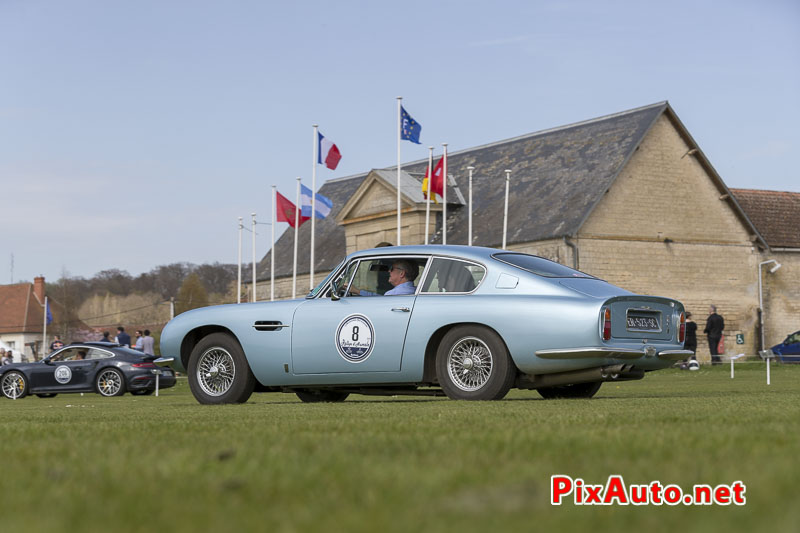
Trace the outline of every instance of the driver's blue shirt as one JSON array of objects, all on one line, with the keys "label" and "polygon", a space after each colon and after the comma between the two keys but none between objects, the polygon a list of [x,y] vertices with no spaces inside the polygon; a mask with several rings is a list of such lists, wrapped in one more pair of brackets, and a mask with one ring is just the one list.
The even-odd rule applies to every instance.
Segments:
[{"label": "driver's blue shirt", "polygon": [[[412,281],[408,281],[399,285],[384,293],[384,295],[410,295],[415,293],[416,289]],[[360,296],[374,296],[378,294],[376,293],[364,290],[360,290],[359,293]]]}]

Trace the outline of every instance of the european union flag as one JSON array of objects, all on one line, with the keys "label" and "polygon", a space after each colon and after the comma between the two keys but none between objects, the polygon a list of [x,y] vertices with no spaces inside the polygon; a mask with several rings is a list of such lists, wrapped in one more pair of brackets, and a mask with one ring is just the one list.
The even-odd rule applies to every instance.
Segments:
[{"label": "european union flag", "polygon": [[410,141],[417,144],[421,144],[419,138],[421,131],[421,125],[412,118],[401,105],[401,139]]}]

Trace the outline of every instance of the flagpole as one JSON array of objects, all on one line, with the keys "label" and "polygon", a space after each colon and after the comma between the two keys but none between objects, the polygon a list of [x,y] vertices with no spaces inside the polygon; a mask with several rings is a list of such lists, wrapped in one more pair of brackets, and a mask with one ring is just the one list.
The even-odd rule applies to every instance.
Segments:
[{"label": "flagpole", "polygon": [[276,186],[272,185],[272,213],[271,236],[271,241],[270,254],[271,258],[270,273],[270,301],[274,301],[274,281],[275,259],[275,252],[274,248],[275,242],[275,228],[277,223],[276,216]]},{"label": "flagpole", "polygon": [[[42,351],[43,355],[47,355],[46,337],[47,339],[47,320],[48,302],[48,298],[46,295],[44,299],[43,336]],[[12,362],[13,360],[13,352],[12,354]],[[24,344],[23,349],[24,351]]]},{"label": "flagpole", "polygon": [[309,288],[313,291],[314,285],[315,238],[316,198],[316,173],[318,158],[318,124],[313,124],[313,147],[312,151],[313,155],[312,162],[312,186],[311,219],[310,269]]},{"label": "flagpole", "polygon": [[397,115],[398,119],[397,126],[397,245],[401,246],[401,193],[400,189],[401,171],[401,143],[402,121],[401,113],[402,101],[402,96],[397,96]]},{"label": "flagpole", "polygon": [[447,184],[448,180],[447,167],[447,143],[442,143],[443,149],[443,156],[444,160],[443,165],[443,216],[442,220],[443,224],[443,235],[442,244],[447,245]]},{"label": "flagpole", "polygon": [[257,301],[256,290],[256,237],[256,213],[251,213],[252,223],[252,281],[253,287],[251,301],[256,302]]},{"label": "flagpole", "polygon": [[472,182],[474,166],[468,166],[467,168],[469,172],[468,199],[468,246],[472,246]]},{"label": "flagpole", "polygon": [[241,302],[242,272],[242,242],[243,218],[238,216],[238,265],[237,288],[237,304]]},{"label": "flagpole", "polygon": [[434,147],[429,145],[429,159],[427,176],[428,174],[427,189],[425,229],[424,243],[425,245],[429,244],[429,226],[430,206],[430,202],[432,191],[433,172],[432,169],[433,153]]},{"label": "flagpole", "polygon": [[297,177],[295,212],[295,230],[293,262],[293,274],[292,295],[292,299],[296,298],[296,287],[297,267],[298,245],[298,234],[300,218],[300,205],[301,183],[301,178]]},{"label": "flagpole", "polygon": [[504,215],[503,228],[502,249],[505,250],[507,243],[507,225],[508,215],[509,193],[509,183],[511,170],[506,169],[505,172],[506,175],[505,180],[505,198]]}]

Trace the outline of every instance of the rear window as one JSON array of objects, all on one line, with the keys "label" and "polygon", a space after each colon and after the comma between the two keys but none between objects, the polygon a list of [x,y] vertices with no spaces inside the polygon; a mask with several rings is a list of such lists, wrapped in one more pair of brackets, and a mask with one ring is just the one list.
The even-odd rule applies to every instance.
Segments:
[{"label": "rear window", "polygon": [[596,279],[592,276],[587,274],[573,269],[552,261],[536,256],[519,253],[497,253],[492,255],[492,257],[502,262],[507,263],[524,270],[544,277],[553,278],[581,278]]}]

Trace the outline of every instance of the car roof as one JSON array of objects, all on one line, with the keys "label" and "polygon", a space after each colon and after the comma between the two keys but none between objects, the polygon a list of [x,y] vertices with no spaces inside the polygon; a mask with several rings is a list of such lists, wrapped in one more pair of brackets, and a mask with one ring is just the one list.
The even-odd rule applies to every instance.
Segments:
[{"label": "car roof", "polygon": [[111,342],[97,341],[87,341],[83,342],[74,342],[64,346],[64,347],[79,346],[95,346],[107,348],[121,347],[122,345],[118,343]]},{"label": "car roof", "polygon": [[506,251],[494,248],[460,245],[409,245],[405,246],[391,246],[360,250],[349,255],[348,259],[357,257],[381,255],[436,255],[460,257],[465,259],[480,260],[486,260],[490,258],[492,254],[506,252]]}]

